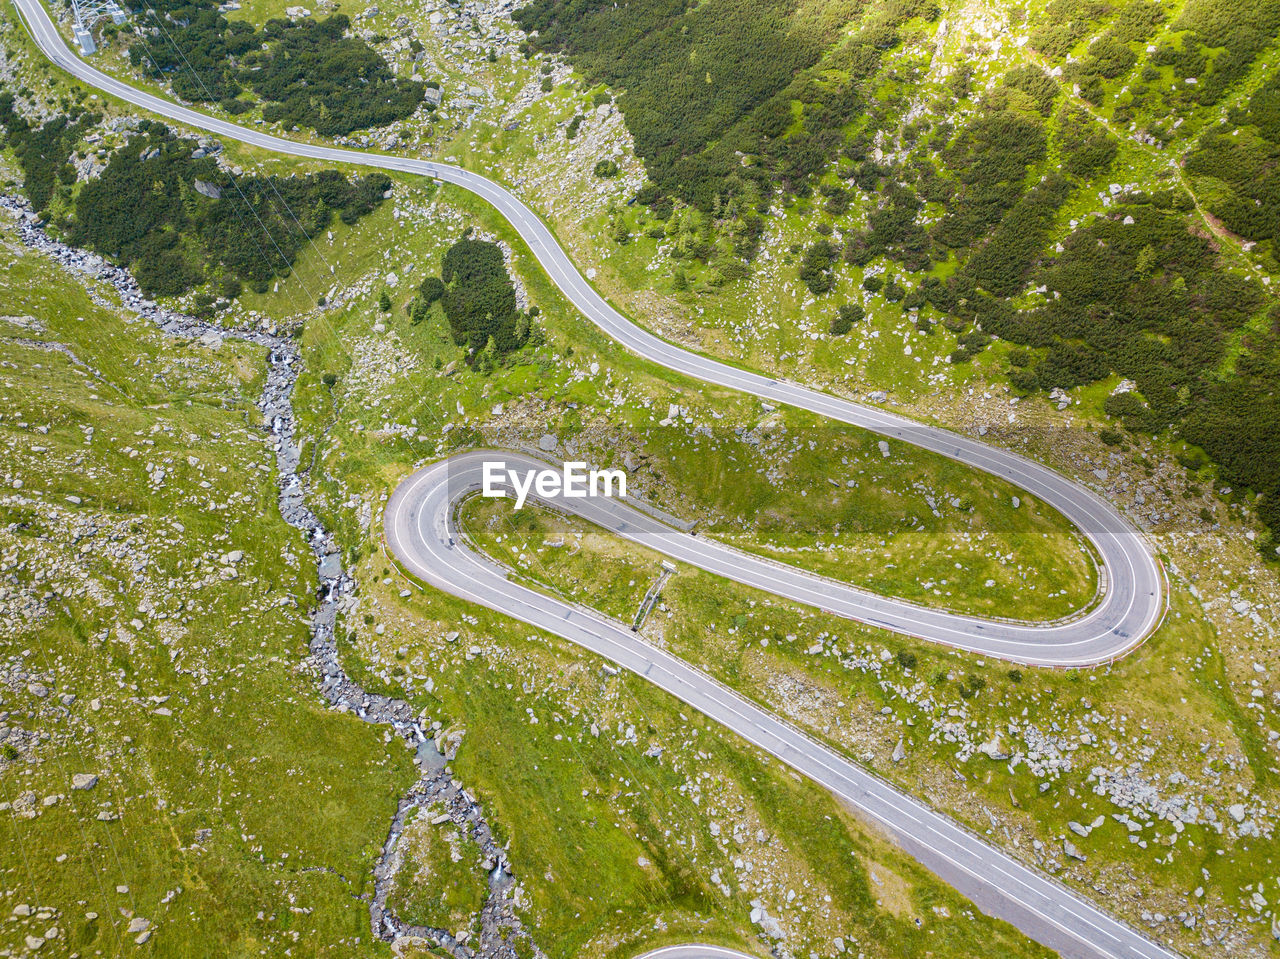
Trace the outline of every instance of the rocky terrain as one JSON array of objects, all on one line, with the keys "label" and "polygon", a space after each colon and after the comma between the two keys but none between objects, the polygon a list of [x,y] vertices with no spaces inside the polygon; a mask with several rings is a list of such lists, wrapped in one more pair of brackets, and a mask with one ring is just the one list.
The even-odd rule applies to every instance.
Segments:
[{"label": "rocky terrain", "polygon": [[[1113,899],[1133,921],[1199,955],[1263,955],[1277,936],[1274,881],[1263,865],[1275,844],[1275,752],[1277,579],[1250,545],[1258,533],[1249,508],[1180,467],[1164,447],[1134,438],[1118,449],[1096,439],[1098,396],[1077,389],[1026,399],[1011,395],[995,367],[950,364],[953,341],[853,282],[846,295],[872,315],[838,343],[828,333],[830,306],[797,279],[798,252],[819,213],[773,204],[750,276],[734,281],[688,258],[701,226],[679,212],[662,225],[625,206],[645,178],[621,114],[556,58],[521,60],[508,6],[470,3],[433,9],[369,8],[353,19],[402,75],[445,76],[432,111],[346,142],[459,159],[499,175],[553,218],[592,280],[669,338],[772,368],[850,396],[892,405],[1034,453],[1118,501],[1163,550],[1176,593],[1163,630],[1133,661],[1078,677],[1012,675],[995,664],[934,657],[916,645],[797,615],[772,632],[724,622],[675,585],[650,621],[650,635],[666,644],[686,641],[679,630],[708,635],[708,667],[732,661],[761,699],[1056,875]],[[474,380],[440,337],[374,309],[381,289],[400,297],[435,267],[413,233],[458,234],[473,211],[397,192],[392,227],[358,241],[378,247],[380,264],[357,275],[310,279],[302,310],[236,306],[217,329],[144,301],[121,274],[120,296],[172,334],[225,352],[244,337],[271,357],[261,405],[273,447],[251,467],[280,477],[279,510],[310,545],[322,581],[305,672],[336,711],[377,725],[420,757],[408,792],[398,786],[390,828],[381,815],[372,887],[361,900],[379,940],[421,938],[459,955],[494,954],[531,914],[550,922],[548,900],[573,900],[562,872],[512,866],[512,848],[535,861],[496,788],[477,796],[475,713],[515,700],[515,719],[565,742],[606,742],[627,757],[607,805],[582,812],[583,822],[620,818],[640,837],[648,790],[669,786],[691,802],[662,813],[691,819],[669,841],[689,848],[694,871],[777,955],[881,953],[877,942],[837,912],[843,896],[813,864],[798,864],[793,828],[767,819],[767,802],[745,794],[696,733],[664,729],[654,703],[621,698],[594,666],[524,649],[538,640],[413,595],[373,549],[379,499],[392,476],[475,435],[516,444],[555,434],[561,450],[617,451],[651,428],[720,454],[737,442],[764,459],[762,475],[781,490],[805,433],[763,410],[731,411],[745,422],[726,443],[721,420],[734,401],[652,383],[593,345],[562,315],[550,351],[485,383]],[[406,872],[405,830],[425,808],[440,809],[481,849],[488,894],[480,929],[411,928],[387,907]],[[253,545],[229,540],[205,549],[191,577],[174,577],[113,634],[132,652],[144,652],[153,629],[180,668],[209,679],[165,594],[215,584],[263,585]],[[77,547],[96,541],[135,575],[155,565],[157,544],[181,550],[184,531],[81,516],[80,503],[31,497],[29,472],[5,465],[6,507],[39,511]],[[6,663],[5,687],[43,720],[4,717],[6,742],[24,762],[38,753],[54,718],[86,705],[34,652]],[[977,77],[991,88],[996,54],[1022,49],[1025,31],[970,6],[947,16],[928,75],[941,84],[952,72],[946,45],[982,46]],[[179,455],[153,453],[176,429],[127,440],[142,490],[164,497],[196,470],[214,508],[249,509],[253,498]],[[9,802],[21,823],[104,793],[108,768],[85,762],[62,789],[21,789]],[[873,900],[916,925],[961,914],[956,903],[923,908],[883,859],[868,870]],[[107,392],[112,377],[20,317],[9,340],[73,365]],[[51,948],[76,917],[24,901],[14,922]],[[40,628],[57,598],[16,587],[4,599],[17,633]],[[915,480],[913,516],[962,520],[967,513],[938,485]],[[182,700],[120,673],[137,712],[170,719]],[[33,233],[27,238],[75,268],[116,283],[110,267]],[[131,119],[116,118],[75,168],[82,183]],[[492,682],[482,706],[436,697],[450,674],[454,684]],[[201,381],[202,370],[175,356],[158,375],[174,387]],[[525,301],[547,306],[547,292],[522,281],[520,249],[503,250]],[[162,936],[154,909],[130,907],[129,936]],[[1104,210],[1134,185],[1118,174],[1099,184],[1095,204]],[[623,856],[641,874],[657,873],[668,847]],[[815,561],[844,547],[822,541],[776,548]],[[599,924],[587,954],[639,933]],[[692,500],[667,477],[639,471],[642,487]],[[870,156],[878,162],[905,158],[901,144],[878,138]],[[896,274],[909,293],[918,279],[873,263],[858,278]],[[956,583],[935,575],[925,588],[945,604]],[[593,415],[627,419],[624,430],[592,432]],[[830,234],[838,240],[864,225],[869,207]],[[123,809],[104,800],[92,816],[117,823]],[[513,559],[540,557],[506,532]],[[695,503],[688,514],[715,523],[722,511]],[[307,398],[294,422],[291,394],[298,377]],[[291,569],[311,575],[304,553],[287,552]],[[885,450],[881,484],[903,463]],[[612,179],[592,173],[607,158],[622,168]],[[737,661],[747,643],[772,658]],[[905,113],[918,121],[928,104],[914,98]],[[694,289],[668,294],[678,272]],[[740,604],[744,618],[779,613]],[[321,369],[338,378],[328,393],[319,384]],[[1162,169],[1151,182],[1174,182],[1176,171]],[[255,660],[229,673],[243,683]],[[25,425],[35,456],[45,443]],[[330,311],[308,312],[323,293]],[[482,234],[505,244],[499,225]],[[467,750],[452,757],[465,726]],[[541,378],[536,394],[518,378]]]},{"label": "rocky terrain", "polygon": [[[120,306],[153,322],[167,335],[216,346],[227,336],[267,348],[268,370],[259,409],[275,448],[280,513],[288,524],[303,533],[316,559],[322,596],[311,615],[311,658],[302,668],[316,674],[322,694],[334,709],[353,714],[368,723],[387,726],[416,752],[424,775],[401,801],[374,872],[377,883],[370,911],[373,934],[391,941],[418,939],[443,947],[455,956],[516,956],[518,944],[529,938],[514,910],[521,893],[475,799],[451,773],[443,760],[452,758],[456,743],[442,756],[438,749],[444,744],[441,724],[415,712],[406,702],[363,690],[340,665],[334,635],[335,618],[355,585],[342,569],[338,547],[306,502],[291,399],[301,357],[292,339],[252,329],[227,329],[167,310],[144,297],[128,272],[50,238],[23,201],[3,195],[0,206],[16,220],[18,238],[62,267],[109,285],[120,296]],[[386,881],[394,874],[397,846],[407,816],[412,810],[441,801],[453,820],[468,831],[479,844],[490,879],[490,894],[482,910],[481,934],[475,943],[457,940],[451,931],[407,926],[386,909]],[[34,673],[18,667],[5,677],[9,685],[22,684],[39,700],[57,683],[56,673]],[[37,796],[26,792],[2,807],[21,817],[31,817]],[[234,577],[244,552],[233,549],[223,557],[222,575]],[[4,727],[2,739],[16,752],[30,732]],[[87,773],[73,776],[72,789],[92,790],[98,776]],[[30,626],[36,613],[30,606],[19,606],[12,611]],[[141,920],[136,930],[140,944],[149,938],[149,921]],[[165,470],[157,467],[152,474],[155,484],[163,483]],[[164,715],[166,697],[158,697],[156,712]],[[63,694],[62,705],[69,705],[75,695]],[[114,815],[106,810],[98,818],[110,820]],[[57,939],[55,934],[35,938]],[[534,945],[533,955],[543,955]]]}]

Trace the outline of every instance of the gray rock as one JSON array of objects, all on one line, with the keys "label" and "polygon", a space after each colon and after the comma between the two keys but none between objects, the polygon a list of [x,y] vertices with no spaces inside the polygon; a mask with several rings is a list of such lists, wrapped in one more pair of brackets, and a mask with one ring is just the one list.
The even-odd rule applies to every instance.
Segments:
[{"label": "gray rock", "polygon": [[752,923],[758,925],[763,933],[771,938],[779,940],[785,938],[785,933],[775,918],[769,915],[768,911],[761,905],[756,905],[751,909],[750,918]]},{"label": "gray rock", "polygon": [[193,180],[192,185],[195,191],[206,197],[214,199],[219,199],[222,194],[221,188],[212,183],[197,178]]},{"label": "gray rock", "polygon": [[1010,755],[1006,752],[1002,750],[999,734],[997,733],[989,741],[985,742],[978,746],[978,751],[989,757],[992,761],[1004,761],[1009,759]]},{"label": "gray rock", "polygon": [[1088,859],[1070,840],[1063,839],[1063,852],[1068,857],[1082,862]]},{"label": "gray rock", "polygon": [[337,579],[342,573],[341,558],[339,554],[329,554],[322,559],[319,564],[319,574],[321,578],[330,580]]}]

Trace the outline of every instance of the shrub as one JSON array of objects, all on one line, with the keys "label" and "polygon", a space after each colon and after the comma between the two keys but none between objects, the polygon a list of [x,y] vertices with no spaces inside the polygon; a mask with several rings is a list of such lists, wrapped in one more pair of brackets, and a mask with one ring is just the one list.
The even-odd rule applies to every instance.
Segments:
[{"label": "shrub", "polygon": [[[304,176],[281,177],[248,175],[239,177],[233,191],[230,179],[211,157],[193,157],[198,142],[177,137],[164,125],[145,121],[127,144],[113,153],[100,176],[79,188],[67,228],[70,241],[128,265],[148,295],[178,295],[214,276],[221,276],[222,294],[231,297],[245,281],[258,293],[266,293],[272,279],[287,276],[299,251],[339,213],[344,222],[353,223],[380,204],[392,181],[382,172],[351,180],[332,170]],[[220,195],[209,195],[209,186],[221,191]]]},{"label": "shrub", "polygon": [[865,316],[865,311],[859,304],[844,304],[838,308],[836,315],[832,318],[829,329],[830,333],[834,335],[844,335],[848,333],[854,324],[862,321]]},{"label": "shrub", "polygon": [[959,692],[962,698],[967,699],[973,698],[981,692],[986,686],[986,682],[984,678],[975,674],[967,674],[960,684]]},{"label": "shrub", "polygon": [[68,162],[75,145],[99,119],[99,115],[79,113],[73,116],[55,117],[34,128],[13,110],[14,96],[6,92],[0,95],[0,120],[7,134],[7,144],[14,153],[23,171],[23,189],[34,210],[39,214],[45,210],[60,185],[74,183],[75,172]]},{"label": "shrub", "polygon": [[1049,116],[1059,91],[1058,83],[1037,66],[1028,64],[1009,71],[1002,80],[1002,85],[1007,88],[1020,90],[1029,97],[1040,114],[1045,117]]},{"label": "shrub", "polygon": [[138,21],[139,38],[129,48],[130,62],[159,79],[168,79],[177,95],[198,102],[220,102],[233,114],[250,108],[236,97],[247,86],[264,102],[263,115],[268,122],[310,127],[323,136],[339,136],[404,119],[419,109],[427,86],[420,81],[396,77],[378,52],[363,40],[347,35],[352,22],[345,15],[335,14],[321,21],[270,19],[259,31],[246,21],[230,21],[213,8],[194,8],[185,0],[154,0]]},{"label": "shrub", "polygon": [[501,249],[495,244],[465,236],[448,249],[442,259],[441,281],[445,286],[442,301],[455,343],[468,348],[468,362],[487,373],[507,354],[523,346],[530,338],[532,313],[521,313],[516,306],[515,290],[505,266]]},{"label": "shrub", "polygon": [[1063,176],[1052,173],[1028,192],[999,223],[988,241],[974,253],[964,267],[964,272],[978,285],[990,292],[1003,296],[1013,295],[1021,289],[1045,246],[1058,211],[1072,192],[1071,183]]},{"label": "shrub", "polygon": [[[843,41],[841,17],[800,16],[788,0],[720,0],[694,8],[657,0],[633,0],[627,4],[580,3],[575,0],[533,0],[512,13],[516,23],[532,36],[529,45],[567,55],[590,80],[624,91],[618,99],[639,154],[658,190],[710,213],[728,197],[730,174],[753,179],[763,194],[779,188],[802,196],[843,144],[846,126],[863,112],[860,85],[877,71],[883,51],[898,45],[897,27],[914,16],[927,16],[934,7],[925,0],[908,0],[879,6],[859,33]],[[744,171],[740,155],[761,155],[765,162]],[[792,130],[792,103],[801,103],[804,124]]]},{"label": "shrub", "polygon": [[436,276],[427,276],[419,286],[418,295],[428,306],[442,298],[445,292],[445,286],[443,280]]},{"label": "shrub", "polygon": [[980,114],[964,129],[944,156],[960,185],[955,201],[934,230],[934,237],[945,246],[960,249],[986,233],[1021,197],[1028,167],[1043,160],[1048,149],[1042,119],[1011,110],[1001,109]]},{"label": "shrub", "polygon": [[831,243],[824,238],[816,241],[807,248],[803,257],[799,275],[810,291],[816,295],[828,292],[834,284],[834,278],[831,269],[835,254],[835,250]]},{"label": "shrub", "polygon": [[1187,470],[1193,473],[1198,471],[1208,464],[1208,460],[1204,453],[1199,450],[1193,449],[1179,451],[1175,456],[1176,461]]}]

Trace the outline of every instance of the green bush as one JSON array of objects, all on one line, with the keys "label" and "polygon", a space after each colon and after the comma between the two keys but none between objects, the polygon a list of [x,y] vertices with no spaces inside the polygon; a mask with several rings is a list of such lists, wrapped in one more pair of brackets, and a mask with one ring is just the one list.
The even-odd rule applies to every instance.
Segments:
[{"label": "green bush", "polygon": [[300,250],[329,225],[335,211],[346,223],[353,223],[380,204],[392,181],[382,172],[351,180],[334,170],[289,177],[244,175],[233,181],[211,157],[193,157],[197,141],[177,137],[163,125],[145,120],[129,142],[111,155],[101,176],[84,184],[76,197],[67,228],[70,241],[128,265],[148,295],[177,295],[218,275],[225,296],[247,281],[258,292],[266,292],[272,279],[287,276]]},{"label": "green bush", "polygon": [[864,263],[877,255],[887,255],[899,260],[911,271],[921,271],[928,268],[930,259],[928,234],[917,221],[918,214],[923,205],[917,195],[909,188],[891,180],[884,188],[882,202],[868,217],[869,232],[865,239],[865,255],[861,250],[856,256]]},{"label": "green bush", "polygon": [[1176,461],[1187,470],[1192,473],[1197,472],[1208,464],[1208,460],[1202,451],[1195,449],[1189,449],[1187,450],[1179,451],[1175,456]]},{"label": "green bush", "polygon": [[23,190],[35,212],[42,213],[47,208],[60,184],[69,185],[75,181],[75,172],[68,162],[75,145],[100,120],[100,116],[79,111],[72,115],[55,117],[35,128],[14,111],[14,97],[10,92],[0,93],[0,123],[5,128],[7,146],[13,151],[23,171]]},{"label": "green bush", "polygon": [[1242,107],[1233,109],[1225,122],[1210,127],[1200,137],[1186,161],[1186,169],[1193,174],[1211,179],[1221,186],[1210,192],[1205,202],[1212,213],[1221,219],[1229,229],[1249,239],[1280,245],[1280,169],[1275,160],[1280,153],[1280,73],[1272,73]]},{"label": "green bush", "polygon": [[1002,80],[1003,87],[1020,90],[1029,97],[1037,110],[1043,117],[1048,117],[1052,111],[1053,104],[1059,92],[1058,83],[1037,66],[1028,64],[1007,72]]},{"label": "green bush", "polygon": [[1000,296],[1011,296],[1021,289],[1045,247],[1058,210],[1072,192],[1072,184],[1058,173],[1051,173],[1019,200],[993,231],[989,240],[974,253],[963,269],[979,286]]},{"label": "green bush", "polygon": [[419,297],[429,306],[441,299],[445,292],[445,286],[443,280],[436,276],[427,276],[419,286],[418,293]]},{"label": "green bush", "polygon": [[967,699],[977,696],[986,686],[986,681],[982,676],[974,674],[967,674],[960,684],[959,691],[962,698]]},{"label": "green bush", "polygon": [[865,310],[858,304],[844,304],[838,308],[837,312],[830,322],[829,331],[832,335],[838,336],[847,334],[855,323],[861,322],[865,317]]},{"label": "green bush", "polygon": [[835,249],[829,241],[824,238],[816,241],[808,247],[802,260],[799,276],[813,294],[820,295],[829,291],[835,283],[832,268],[835,257]]},{"label": "green bush", "polygon": [[442,303],[455,343],[468,349],[468,362],[486,372],[503,357],[529,342],[534,311],[523,313],[517,308],[515,290],[506,269],[501,249],[495,244],[466,236],[450,247],[443,256],[440,281],[444,287]]},{"label": "green bush", "polygon": [[1047,152],[1047,141],[1043,124],[1038,116],[1029,116],[1012,110],[1000,109],[981,114],[964,129],[943,156],[959,184],[954,203],[934,229],[934,238],[944,246],[955,248],[968,246],[1001,220],[1022,196],[1028,168],[1044,159]]},{"label": "green bush", "polygon": [[1058,117],[1057,146],[1062,158],[1062,168],[1065,173],[1085,180],[1106,172],[1111,166],[1118,151],[1118,145],[1115,139],[1083,110],[1071,108],[1062,110]]},{"label": "green bush", "polygon": [[[883,52],[899,44],[896,28],[914,16],[937,17],[937,6],[928,0],[901,0],[877,6],[854,37],[842,37],[846,17],[806,15],[788,0],[718,0],[707,5],[678,0],[633,0],[625,4],[585,3],[578,0],[534,0],[514,11],[513,18],[532,37],[530,47],[564,54],[592,81],[623,91],[617,102],[657,192],[679,198],[709,214],[732,195],[731,177],[754,180],[754,189],[764,196],[778,187],[800,195],[843,145],[845,127],[864,112],[859,84],[877,72]],[[764,156],[766,162],[743,169],[741,154]],[[792,104],[799,104],[804,123],[793,125]]]},{"label": "green bush", "polygon": [[271,19],[259,31],[243,20],[230,21],[213,6],[193,6],[190,0],[153,0],[138,21],[139,36],[128,49],[132,64],[158,79],[168,80],[179,97],[198,102],[221,103],[230,113],[244,112],[250,105],[237,97],[248,87],[264,102],[263,115],[266,121],[312,128],[323,136],[343,136],[357,130],[385,125],[412,115],[422,103],[427,86],[420,81],[395,77],[379,53],[361,39],[346,35],[352,26],[348,17],[339,13],[320,21]]}]

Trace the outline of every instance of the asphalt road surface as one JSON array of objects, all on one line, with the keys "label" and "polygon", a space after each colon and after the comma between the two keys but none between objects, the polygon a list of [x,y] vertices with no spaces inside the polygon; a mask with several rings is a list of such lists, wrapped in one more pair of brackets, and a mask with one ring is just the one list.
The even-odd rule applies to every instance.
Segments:
[{"label": "asphalt road surface", "polygon": [[[285,154],[431,176],[464,187],[494,205],[517,230],[552,279],[584,315],[634,353],[694,378],[751,393],[771,402],[794,406],[947,456],[1006,479],[1061,511],[1090,540],[1101,558],[1106,588],[1099,603],[1086,615],[1067,623],[1031,626],[960,616],[882,598],[776,564],[748,560],[744,554],[662,527],[644,514],[600,499],[557,502],[585,504],[583,516],[675,557],[796,600],[940,643],[1029,663],[1081,665],[1106,661],[1134,648],[1158,623],[1163,607],[1163,572],[1145,540],[1106,502],[1058,473],[1014,454],[874,408],[835,398],[803,386],[745,371],[680,349],[644,331],[613,309],[581,276],[540,219],[509,191],[477,174],[436,162],[296,143],[207,116],[135,89],[94,69],[70,52],[39,0],[13,0],[36,43],[55,64],[102,91],[189,126]],[[394,492],[384,516],[388,545],[410,571],[432,585],[573,641],[647,679],[820,784],[886,830],[907,851],[983,909],[1066,956],[1096,959],[1164,959],[1176,955],[1045,875],[1023,865],[957,824],[845,759],[678,658],[643,642],[624,625],[510,581],[505,570],[464,546],[452,522],[457,498],[478,485],[479,465],[486,457],[517,461],[516,454],[472,452],[422,469]]]},{"label": "asphalt road surface", "polygon": [[[962,615],[885,597],[766,558],[760,558],[709,539],[677,530],[620,499],[597,497],[584,499],[556,499],[551,505],[572,511],[603,528],[680,561],[743,584],[844,617],[994,657],[1031,665],[1092,665],[1113,658],[1129,647],[1127,630],[1141,628],[1152,611],[1136,597],[1127,575],[1116,576],[1099,604],[1084,616],[1049,624],[1009,622]],[[403,483],[394,502],[396,510],[420,513],[439,496],[461,488],[478,489],[484,461],[503,461],[512,470],[548,469],[548,463],[520,453],[481,449],[444,460],[444,471],[429,467]],[[422,553],[421,540],[403,536],[393,547],[398,555]],[[388,507],[386,521],[389,531],[400,521]],[[429,489],[432,482],[449,484],[440,491]]]},{"label": "asphalt road surface", "polygon": [[[648,680],[823,786],[894,837],[896,843],[990,914],[1006,920],[1033,938],[1067,956],[1095,959],[1154,959],[1174,954],[1106,913],[1046,875],[1025,866],[956,823],[879,778],[675,656],[643,641],[627,625],[508,579],[508,570],[468,547],[455,523],[458,502],[481,488],[485,461],[500,460],[516,470],[546,468],[547,463],[519,453],[480,450],[463,453],[416,471],[393,492],[384,513],[384,529],[387,545],[411,574],[430,585],[572,641]],[[677,558],[748,583],[753,575],[751,558],[723,546],[677,532],[617,499],[556,499],[550,504]],[[784,596],[795,586],[783,567],[761,562],[758,573],[776,578],[770,590]],[[794,570],[791,575],[810,588],[817,582],[834,594],[843,590],[862,600],[866,595]]]},{"label": "asphalt road surface", "polygon": [[770,402],[793,406],[946,456],[1003,478],[1059,510],[1092,544],[1100,559],[1104,593],[1086,617],[1053,627],[1023,627],[922,609],[908,604],[864,597],[853,618],[957,648],[1038,665],[1091,665],[1114,659],[1138,645],[1158,623],[1163,611],[1164,574],[1148,543],[1109,503],[1061,474],[1021,456],[939,428],[927,426],[886,411],[840,399],[800,385],[742,370],[671,345],[646,331],[616,311],[583,278],[544,223],[524,203],[500,185],[467,170],[431,161],[297,143],[217,119],[136,89],[93,68],[70,51],[39,0],[14,0],[36,43],[55,64],[97,88],[146,109],[209,132],[281,153],[425,175],[461,186],[493,204],[518,231],[551,278],[585,316],[628,349],[660,365],[704,381],[750,393]]}]

